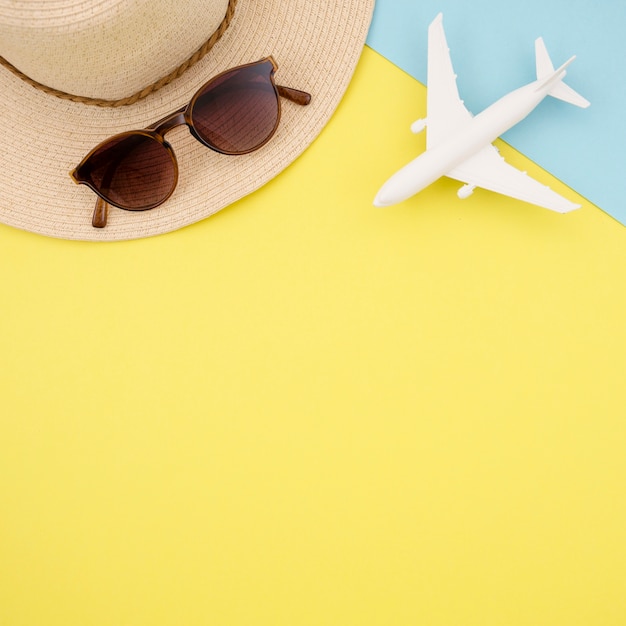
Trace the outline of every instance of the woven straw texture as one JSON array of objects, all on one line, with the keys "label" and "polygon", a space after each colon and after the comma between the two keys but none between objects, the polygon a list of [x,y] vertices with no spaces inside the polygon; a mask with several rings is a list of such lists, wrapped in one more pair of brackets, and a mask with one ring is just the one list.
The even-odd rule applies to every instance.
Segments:
[{"label": "woven straw texture", "polygon": [[[180,77],[139,102],[119,108],[101,108],[59,99],[31,87],[4,68],[0,68],[0,115],[5,122],[4,150],[0,154],[0,221],[14,227],[54,237],[84,240],[119,240],[141,238],[171,231],[201,220],[259,188],[282,171],[315,139],[334,111],[346,89],[359,59],[372,15],[375,0],[238,0],[231,24],[209,53]],[[187,103],[198,87],[220,71],[270,55],[278,62],[277,83],[312,93],[312,103],[305,108],[283,100],[280,128],[268,144],[256,152],[241,156],[224,156],[201,146],[183,126],[167,134],[178,159],[180,177],[174,195],[159,208],[143,212],[131,212],[110,208],[107,228],[94,230],[90,222],[96,195],[84,185],[75,186],[68,174],[97,143],[118,132],[145,127]],[[17,19],[7,11],[0,18],[5,21]]]}]

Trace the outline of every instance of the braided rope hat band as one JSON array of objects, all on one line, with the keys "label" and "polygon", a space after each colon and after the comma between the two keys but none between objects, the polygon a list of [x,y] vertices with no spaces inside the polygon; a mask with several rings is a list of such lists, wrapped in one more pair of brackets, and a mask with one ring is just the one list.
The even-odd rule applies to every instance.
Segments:
[{"label": "braided rope hat band", "polygon": [[185,71],[197,63],[208,53],[221,37],[228,27],[233,16],[237,0],[229,0],[225,16],[217,28],[205,43],[173,70],[161,78],[125,97],[116,99],[108,99],[83,96],[71,93],[51,87],[29,77],[0,55],[0,64],[28,84],[43,92],[58,98],[95,106],[108,107],[114,107],[131,105],[157,91],[161,88],[183,75]]},{"label": "braided rope hat band", "polygon": [[[349,84],[364,45],[375,0],[236,0],[198,0],[0,0],[0,55],[31,79],[53,90],[81,97],[67,99],[36,88],[4,67],[0,68],[0,116],[12,123],[6,125],[0,155],[0,223],[53,237],[94,241],[133,239],[172,231],[205,218],[264,185],[297,158],[327,124]],[[282,104],[281,125],[268,143],[252,154],[234,157],[204,149],[184,128],[167,135],[175,150],[181,173],[177,189],[163,205],[146,212],[114,211],[105,230],[91,227],[94,193],[82,185],[75,185],[68,174],[94,146],[115,134],[143,128],[181,108],[204,82],[225,70],[273,55],[278,65],[276,81],[313,94],[312,104],[304,108],[287,101]],[[113,105],[86,106],[83,98],[117,102]],[[138,97],[122,106],[117,101]]]}]

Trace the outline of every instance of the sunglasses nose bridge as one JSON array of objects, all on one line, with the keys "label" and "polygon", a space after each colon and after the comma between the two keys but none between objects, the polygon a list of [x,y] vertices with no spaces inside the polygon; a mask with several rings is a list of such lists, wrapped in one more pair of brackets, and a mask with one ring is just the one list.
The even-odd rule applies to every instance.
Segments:
[{"label": "sunglasses nose bridge", "polygon": [[186,106],[177,111],[153,124],[153,125],[148,128],[162,137],[168,132],[174,128],[182,125],[186,125],[187,121],[185,117]]}]

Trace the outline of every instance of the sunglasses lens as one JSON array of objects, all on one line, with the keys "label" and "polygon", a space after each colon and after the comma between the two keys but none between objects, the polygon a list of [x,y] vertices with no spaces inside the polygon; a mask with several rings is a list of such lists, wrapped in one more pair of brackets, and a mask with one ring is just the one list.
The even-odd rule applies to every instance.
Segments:
[{"label": "sunglasses lens", "polygon": [[235,69],[219,76],[202,89],[193,100],[191,117],[195,131],[208,145],[228,154],[239,154],[248,152],[260,146],[272,135],[278,124],[279,116],[279,101],[271,76],[274,68],[270,60]]},{"label": "sunglasses lens", "polygon": [[153,137],[140,134],[123,134],[109,140],[96,149],[76,170],[80,180],[90,184],[110,202],[115,205],[130,210],[141,210],[153,208],[167,199],[173,190],[177,179],[176,166],[172,156],[166,147]]}]

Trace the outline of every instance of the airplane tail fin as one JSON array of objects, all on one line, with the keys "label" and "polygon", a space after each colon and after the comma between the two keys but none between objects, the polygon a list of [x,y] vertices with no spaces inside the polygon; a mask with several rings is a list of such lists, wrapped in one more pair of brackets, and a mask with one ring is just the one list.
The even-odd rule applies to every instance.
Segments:
[{"label": "airplane tail fin", "polygon": [[554,67],[542,38],[540,37],[535,42],[536,64],[537,80],[546,79],[546,83],[556,79],[555,83],[549,91],[549,95],[579,107],[584,108],[590,106],[590,102],[583,97],[570,87],[563,82],[562,78],[565,74],[564,69],[576,57],[573,57],[563,66],[556,71]]}]

